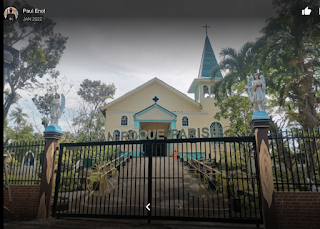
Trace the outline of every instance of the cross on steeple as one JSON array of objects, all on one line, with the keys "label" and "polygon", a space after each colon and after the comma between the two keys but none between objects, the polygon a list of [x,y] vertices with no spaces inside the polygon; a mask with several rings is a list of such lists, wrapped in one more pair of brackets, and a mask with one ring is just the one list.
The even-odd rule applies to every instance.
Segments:
[{"label": "cross on steeple", "polygon": [[156,104],[159,99],[157,96],[156,96],[155,95],[152,99]]},{"label": "cross on steeple", "polygon": [[211,28],[210,27],[209,25],[208,27],[206,22],[205,26],[203,26],[206,30],[206,37],[207,35],[207,28]]}]

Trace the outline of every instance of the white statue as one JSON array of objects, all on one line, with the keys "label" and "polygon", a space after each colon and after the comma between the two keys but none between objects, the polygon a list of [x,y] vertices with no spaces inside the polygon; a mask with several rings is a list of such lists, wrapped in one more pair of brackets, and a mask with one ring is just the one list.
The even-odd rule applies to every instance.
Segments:
[{"label": "white statue", "polygon": [[56,94],[55,97],[51,103],[51,121],[50,125],[58,125],[58,119],[60,118],[64,108],[65,102],[65,98],[63,94],[61,94],[61,95],[62,98],[60,103],[60,95],[58,94]]},{"label": "white statue", "polygon": [[254,107],[255,111],[264,111],[265,98],[266,86],[265,81],[263,75],[258,76],[260,75],[257,73],[254,74],[254,78],[253,80],[253,76],[250,76],[248,80],[248,88],[250,99]]}]

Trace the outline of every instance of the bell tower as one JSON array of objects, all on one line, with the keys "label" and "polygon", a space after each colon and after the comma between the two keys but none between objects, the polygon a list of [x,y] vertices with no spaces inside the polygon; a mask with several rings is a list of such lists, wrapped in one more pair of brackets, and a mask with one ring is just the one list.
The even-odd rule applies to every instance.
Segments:
[{"label": "bell tower", "polygon": [[[188,93],[194,93],[195,97],[194,96],[195,101],[196,101],[202,104],[207,100],[211,98],[214,98],[213,94],[211,91],[211,87],[213,84],[210,74],[211,74],[211,70],[218,65],[217,61],[207,34],[207,28],[211,28],[205,24],[205,26],[203,26],[206,30],[206,34],[200,67],[198,77],[194,79],[192,83],[189,88]],[[222,75],[220,71],[218,71],[215,76],[216,79],[222,79]]]}]

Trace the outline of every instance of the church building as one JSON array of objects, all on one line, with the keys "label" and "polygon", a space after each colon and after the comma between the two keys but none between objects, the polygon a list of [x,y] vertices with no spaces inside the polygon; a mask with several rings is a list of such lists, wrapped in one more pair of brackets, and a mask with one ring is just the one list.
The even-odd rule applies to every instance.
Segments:
[{"label": "church building", "polygon": [[[111,141],[110,136],[114,137],[113,140],[117,141],[130,139],[127,134],[122,134],[125,132],[129,133],[134,132],[138,133],[144,130],[146,132],[156,130],[163,130],[164,138],[172,138],[173,130],[184,130],[187,138],[202,138],[201,134],[199,130],[206,127],[209,133],[204,137],[222,137],[226,129],[229,125],[229,121],[224,119],[217,120],[213,117],[220,109],[214,105],[215,100],[211,90],[213,83],[210,77],[211,69],[217,65],[217,61],[208,37],[206,35],[204,46],[198,77],[194,79],[189,88],[188,93],[194,94],[194,99],[191,98],[159,79],[154,78],[140,86],[100,108],[105,117],[105,135],[106,141]],[[223,78],[219,71],[216,75],[216,79]],[[149,135],[149,139],[154,137]]]}]

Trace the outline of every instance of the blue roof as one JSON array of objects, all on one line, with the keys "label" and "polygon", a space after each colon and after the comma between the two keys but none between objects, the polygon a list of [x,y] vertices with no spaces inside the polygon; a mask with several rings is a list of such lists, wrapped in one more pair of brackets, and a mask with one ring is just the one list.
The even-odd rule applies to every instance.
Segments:
[{"label": "blue roof", "polygon": [[[208,78],[210,77],[210,73],[213,67],[214,67],[218,65],[216,58],[209,40],[208,36],[206,36],[205,41],[204,49],[203,51],[198,78],[206,77]],[[215,77],[218,78],[222,78],[222,75],[220,71],[218,71]]]}]

